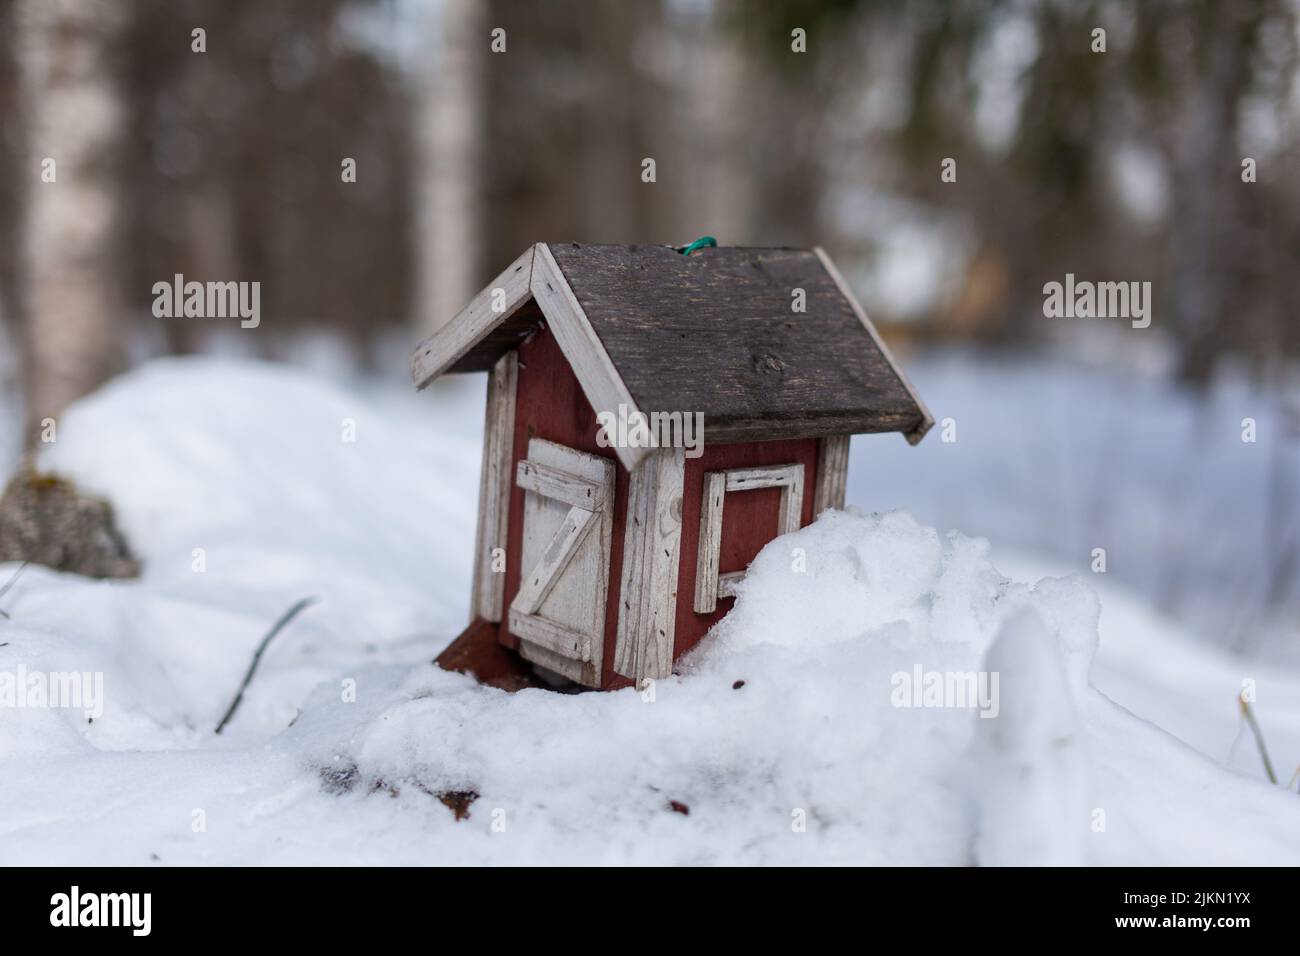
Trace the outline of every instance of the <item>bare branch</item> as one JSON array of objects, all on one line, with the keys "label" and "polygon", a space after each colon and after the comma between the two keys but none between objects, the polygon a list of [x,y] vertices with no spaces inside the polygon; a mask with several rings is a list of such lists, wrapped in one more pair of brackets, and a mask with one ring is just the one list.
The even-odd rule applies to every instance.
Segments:
[{"label": "bare branch", "polygon": [[262,656],[272,639],[303,610],[318,600],[314,597],[306,597],[298,601],[285,612],[261,641],[253,655],[250,665],[236,694],[225,714],[213,732],[219,735],[232,717],[241,701],[245,690],[249,685]]}]

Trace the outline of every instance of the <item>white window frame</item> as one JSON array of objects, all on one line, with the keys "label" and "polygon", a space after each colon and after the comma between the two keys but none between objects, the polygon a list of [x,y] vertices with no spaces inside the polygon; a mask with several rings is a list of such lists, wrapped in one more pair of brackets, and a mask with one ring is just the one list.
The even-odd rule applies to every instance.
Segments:
[{"label": "white window frame", "polygon": [[703,615],[716,611],[718,598],[735,597],[736,585],[747,576],[745,571],[719,573],[724,506],[727,493],[777,487],[781,489],[777,536],[799,529],[801,523],[805,470],[801,463],[720,470],[705,473],[702,501],[694,603],[695,612]]}]

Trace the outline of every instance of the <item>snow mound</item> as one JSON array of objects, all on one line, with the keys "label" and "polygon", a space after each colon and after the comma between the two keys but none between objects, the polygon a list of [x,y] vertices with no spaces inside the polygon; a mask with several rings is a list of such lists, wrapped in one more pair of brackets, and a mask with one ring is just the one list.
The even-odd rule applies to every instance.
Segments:
[{"label": "snow mound", "polygon": [[997,718],[981,723],[974,750],[978,787],[977,859],[984,865],[1077,865],[1085,861],[1086,830],[1080,823],[1087,818],[1080,740],[1081,735],[1070,690],[1067,686],[1059,645],[1036,613],[1026,607],[1006,622],[984,661],[987,671],[998,674],[999,710]]},{"label": "snow mound", "polygon": [[[1077,577],[1016,584],[995,569],[988,541],[924,527],[905,513],[826,512],[812,525],[771,542],[754,561],[733,610],[673,675],[644,690],[568,695],[532,689],[509,695],[430,664],[467,616],[482,387],[415,396],[345,391],[302,373],[257,363],[186,359],[148,365],[69,410],[44,462],[110,498],[145,567],[139,582],[93,582],[32,567],[3,601],[0,672],[101,672],[103,707],[93,721],[80,709],[0,710],[0,829],[6,862],[75,863],[758,863],[1293,863],[1300,859],[1295,796],[1233,773],[1109,701],[1088,683],[1101,606]],[[269,649],[237,715],[222,737],[212,735],[261,635],[284,608],[307,593],[321,597]]]},{"label": "snow mound", "polygon": [[[906,514],[827,513],[813,525],[769,544],[753,563],[734,610],[673,678],[659,681],[652,690],[567,696],[536,690],[507,695],[431,669],[385,685],[392,701],[315,755],[318,766],[363,783],[362,791],[394,786],[428,794],[473,790],[483,816],[518,831],[519,840],[570,860],[715,863],[826,862],[953,864],[972,862],[971,785],[964,771],[978,719],[975,701],[899,700],[899,674],[975,674],[1002,622],[1019,609],[1035,608],[1051,653],[1071,657],[1082,675],[1095,645],[1096,603],[1086,590],[1049,582],[1036,590],[1006,581],[989,562],[987,543],[922,527]],[[306,743],[332,722],[334,690],[322,690],[293,731]],[[1079,815],[1048,836],[1079,844],[1089,820]]]},{"label": "snow mound", "polygon": [[19,634],[0,650],[2,665],[46,671],[83,670],[104,674],[104,714],[91,725],[64,710],[22,711],[20,721],[0,720],[0,744],[49,753],[70,720],[93,746],[108,749],[198,747],[226,709],[259,640],[282,611],[305,595],[319,598],[271,648],[228,736],[261,740],[286,726],[314,686],[364,662],[428,659],[465,621],[474,520],[473,501],[478,459],[477,428],[458,416],[432,417],[428,403],[411,404],[346,392],[305,372],[267,363],[201,358],[159,360],[113,382],[68,410],[58,423],[57,441],[43,448],[40,464],[113,501],[119,524],[144,565],[140,581],[98,582],[30,566],[5,603]]}]

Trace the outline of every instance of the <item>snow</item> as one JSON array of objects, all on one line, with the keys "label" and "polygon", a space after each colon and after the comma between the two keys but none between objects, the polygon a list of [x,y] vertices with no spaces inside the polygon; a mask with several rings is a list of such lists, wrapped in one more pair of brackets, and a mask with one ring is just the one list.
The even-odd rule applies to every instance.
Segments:
[{"label": "snow", "polygon": [[1079,865],[1085,861],[1087,830],[1080,824],[1088,815],[1082,764],[1081,734],[1059,644],[1036,611],[1024,607],[1007,620],[985,658],[985,669],[999,676],[999,689],[1006,692],[1005,709],[999,709],[997,718],[978,724],[973,759],[978,781],[977,861],[985,865]]},{"label": "snow", "polygon": [[[906,508],[924,523],[991,538],[1003,555],[1007,548],[1049,556],[1071,571],[1091,575],[1094,548],[1106,549],[1107,577],[1178,620],[1179,629],[1214,645],[1300,667],[1294,624],[1300,614],[1300,564],[1286,560],[1285,549],[1298,530],[1296,475],[1300,477],[1300,443],[1283,410],[1288,393],[1266,389],[1226,371],[1203,396],[1177,386],[1153,367],[1155,361],[1126,341],[1122,357],[1102,364],[1062,356],[987,354],[958,350],[906,357],[903,364],[939,424],[916,448],[900,440],[862,436],[852,442],[848,500],[870,502],[873,508]],[[1256,441],[1242,441],[1245,419],[1256,421]],[[1300,409],[1300,395],[1292,389],[1289,400]]]},{"label": "snow", "polygon": [[[827,513],[811,526],[771,542],[755,560],[734,610],[673,675],[643,692],[506,694],[429,664],[467,619],[483,384],[477,377],[423,394],[330,382],[313,374],[245,360],[188,358],[149,363],[69,410],[42,462],[109,496],[146,569],[138,582],[95,582],[32,567],[0,602],[0,671],[103,673],[103,714],[90,723],[79,708],[0,708],[0,863],[150,864],[725,863],[1004,864],[1296,863],[1300,858],[1297,796],[1262,780],[1250,739],[1236,746],[1235,697],[1246,677],[1258,681],[1257,708],[1280,772],[1300,757],[1300,678],[1275,665],[1259,671],[1196,643],[1106,575],[1039,576],[1039,557],[998,550],[985,539],[936,531],[902,511]],[[295,599],[318,597],[270,646],[231,726],[212,734],[265,630]],[[996,708],[912,688],[912,675],[986,676],[998,674]],[[461,822],[435,796],[455,790],[478,794]],[[852,503],[870,506],[859,459]]]}]

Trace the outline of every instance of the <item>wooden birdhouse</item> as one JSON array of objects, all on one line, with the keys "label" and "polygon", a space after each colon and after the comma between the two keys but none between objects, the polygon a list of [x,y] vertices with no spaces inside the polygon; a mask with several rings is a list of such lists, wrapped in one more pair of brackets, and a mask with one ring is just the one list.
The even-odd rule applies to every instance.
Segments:
[{"label": "wooden birdhouse", "polygon": [[535,674],[604,690],[661,677],[725,614],[750,561],[775,536],[810,523],[820,511],[843,506],[850,435],[897,431],[915,444],[934,422],[828,257],[820,250],[708,247],[687,256],[670,247],[539,243],[530,248],[412,354],[412,378],[420,389],[447,372],[489,371],[470,627],[439,657],[439,663],[501,686],[521,686]]}]

